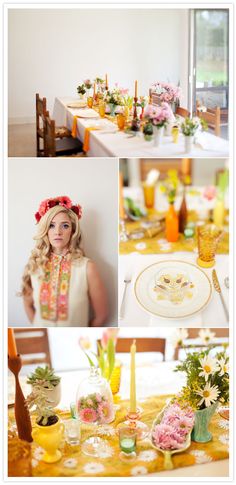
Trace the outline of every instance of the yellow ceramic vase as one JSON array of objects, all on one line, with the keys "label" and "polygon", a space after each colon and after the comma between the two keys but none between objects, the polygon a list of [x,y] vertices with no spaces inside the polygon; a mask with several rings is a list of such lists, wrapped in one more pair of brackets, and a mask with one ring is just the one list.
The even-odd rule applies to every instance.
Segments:
[{"label": "yellow ceramic vase", "polygon": [[58,422],[50,426],[41,426],[36,424],[32,431],[32,436],[34,441],[45,450],[45,454],[43,455],[42,460],[47,463],[53,463],[59,461],[61,457],[61,453],[58,449],[63,437],[64,433],[64,425],[60,420]]}]

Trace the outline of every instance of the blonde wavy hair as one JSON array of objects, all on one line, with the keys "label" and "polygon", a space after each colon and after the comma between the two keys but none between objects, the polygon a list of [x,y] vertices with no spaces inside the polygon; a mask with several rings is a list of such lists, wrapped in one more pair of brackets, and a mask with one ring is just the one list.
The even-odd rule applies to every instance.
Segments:
[{"label": "blonde wavy hair", "polygon": [[22,283],[21,295],[27,295],[32,290],[31,279],[31,275],[39,270],[39,277],[43,275],[52,250],[48,236],[48,230],[53,219],[57,214],[62,212],[67,214],[72,224],[72,234],[69,245],[69,251],[72,260],[83,258],[83,251],[81,248],[82,237],[78,217],[71,209],[67,209],[61,206],[57,205],[47,211],[38,224],[38,231],[34,238],[36,242],[35,246],[31,253],[30,257],[23,274]]}]

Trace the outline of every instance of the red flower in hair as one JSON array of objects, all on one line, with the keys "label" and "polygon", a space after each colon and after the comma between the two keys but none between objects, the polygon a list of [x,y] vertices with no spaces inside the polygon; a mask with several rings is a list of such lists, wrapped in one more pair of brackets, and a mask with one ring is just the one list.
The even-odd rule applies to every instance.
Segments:
[{"label": "red flower in hair", "polygon": [[41,217],[38,211],[35,215],[35,216],[37,223],[40,221]]},{"label": "red flower in hair", "polygon": [[75,206],[74,204],[71,208],[72,211],[76,213],[75,214],[78,216],[79,220],[82,216],[82,209],[80,205]]},{"label": "red flower in hair", "polygon": [[66,208],[66,209],[70,209],[74,211],[78,217],[80,219],[82,215],[82,210],[81,206],[77,205],[72,206],[72,202],[70,198],[66,196],[60,196],[53,198],[47,199],[41,202],[39,209],[35,216],[37,223],[40,221],[41,217],[45,215],[48,210],[56,206],[57,205],[59,205]]}]

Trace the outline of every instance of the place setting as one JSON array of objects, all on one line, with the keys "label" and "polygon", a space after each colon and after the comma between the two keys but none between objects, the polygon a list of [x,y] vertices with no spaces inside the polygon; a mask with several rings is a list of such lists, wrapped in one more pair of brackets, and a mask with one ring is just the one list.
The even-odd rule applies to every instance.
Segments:
[{"label": "place setting", "polygon": [[[228,191],[228,169],[220,170],[215,185],[205,186],[194,186],[189,176],[168,167],[168,161],[165,166],[157,160],[152,162],[153,167],[146,175],[146,180],[135,186],[131,181],[129,186],[123,186],[122,172],[120,176],[120,271],[119,275],[120,313],[120,325],[132,325],[132,321],[153,325],[157,324],[178,325],[179,319],[183,319],[183,325],[200,325],[216,324],[229,325],[229,273],[228,258],[229,248],[228,209],[227,195]],[[178,161],[180,169],[186,170],[186,160]],[[133,163],[133,177],[141,162],[137,161],[136,167]],[[212,175],[214,172],[214,164],[212,160]],[[159,166],[163,172],[158,171]]]},{"label": "place setting", "polygon": [[[177,468],[196,467],[203,463],[209,463],[209,473],[218,466],[218,460],[228,459],[229,374],[228,329],[222,338],[216,332],[206,329],[192,335],[190,331],[173,331],[166,336],[164,331],[161,338],[150,336],[147,331],[144,339],[137,330],[135,339],[120,336],[118,329],[99,330],[100,338],[93,333],[77,332],[78,351],[88,364],[83,368],[79,367],[76,371],[65,370],[57,372],[49,365],[39,365],[32,371],[25,374],[23,361],[24,357],[19,354],[13,329],[8,330],[8,350],[9,382],[15,383],[14,408],[8,408],[8,477],[49,477],[136,476],[140,475],[167,476],[170,470],[174,477]],[[76,333],[68,329],[68,342],[72,342]],[[56,357],[58,351],[56,341],[53,346]],[[49,329],[52,339],[57,330]],[[63,360],[68,350],[64,349],[62,356]],[[168,346],[169,360],[165,361]]]}]

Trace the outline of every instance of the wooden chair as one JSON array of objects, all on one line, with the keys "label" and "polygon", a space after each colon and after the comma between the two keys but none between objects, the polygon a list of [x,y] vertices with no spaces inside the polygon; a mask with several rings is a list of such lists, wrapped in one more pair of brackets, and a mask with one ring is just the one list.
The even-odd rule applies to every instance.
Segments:
[{"label": "wooden chair", "polygon": [[[36,97],[36,128],[37,150],[37,157],[44,156],[45,146],[44,134],[45,122],[45,118],[48,112],[46,106],[46,98],[41,98],[37,92]],[[55,137],[60,139],[65,138],[71,138],[71,131],[65,126],[55,126]],[[41,149],[41,143],[42,142],[43,146]]]},{"label": "wooden chair", "polygon": [[176,109],[176,110],[175,114],[180,116],[184,118],[186,118],[190,116],[190,112],[186,109],[179,106]]},{"label": "wooden chair", "polygon": [[14,333],[18,352],[21,356],[23,365],[46,364],[51,367],[50,346],[49,348],[48,332],[46,328],[29,328],[14,328]]},{"label": "wooden chair", "polygon": [[145,181],[148,173],[151,169],[155,169],[159,170],[160,174],[160,180],[165,179],[168,170],[172,169],[177,170],[180,179],[185,176],[189,176],[191,180],[192,166],[192,159],[167,159],[163,160],[159,159],[140,159],[140,175],[141,181]]},{"label": "wooden chair", "polygon": [[[203,349],[208,347],[208,345],[201,342],[200,338],[198,338],[199,332],[200,329],[194,328],[188,328],[188,337],[184,346],[178,346],[175,350],[174,356],[174,360],[179,360],[179,356],[181,349],[185,348],[186,349],[192,349],[195,351]],[[213,342],[216,347],[220,346],[219,347],[223,348],[223,347],[226,342],[226,340],[229,336],[229,330],[226,328],[213,328],[209,330],[213,330],[211,331],[215,333],[214,339],[217,341]]]},{"label": "wooden chair", "polygon": [[[162,338],[136,338],[136,351],[139,352],[156,352],[162,354],[163,358],[163,361],[165,361],[165,357],[166,339]],[[116,353],[126,353],[130,352],[130,348],[132,344],[134,339],[132,338],[118,338],[117,340],[116,349]]]},{"label": "wooden chair", "polygon": [[205,121],[210,129],[213,130],[216,136],[220,136],[220,132],[221,116],[220,107],[215,107],[217,108],[207,108],[207,111],[203,112],[202,112],[197,109],[197,116],[201,119]]},{"label": "wooden chair", "polygon": [[83,153],[82,143],[76,138],[69,136],[58,139],[57,138],[55,123],[55,121],[51,119],[48,112],[46,114],[44,124],[44,142],[45,146],[44,155],[45,157],[68,156],[74,155],[78,153]]},{"label": "wooden chair", "polygon": [[43,148],[41,148],[41,140],[43,143],[44,137],[44,119],[46,115],[46,98],[40,98],[38,92],[36,95],[36,133],[37,153],[37,157],[44,156],[44,142],[43,144]]}]

